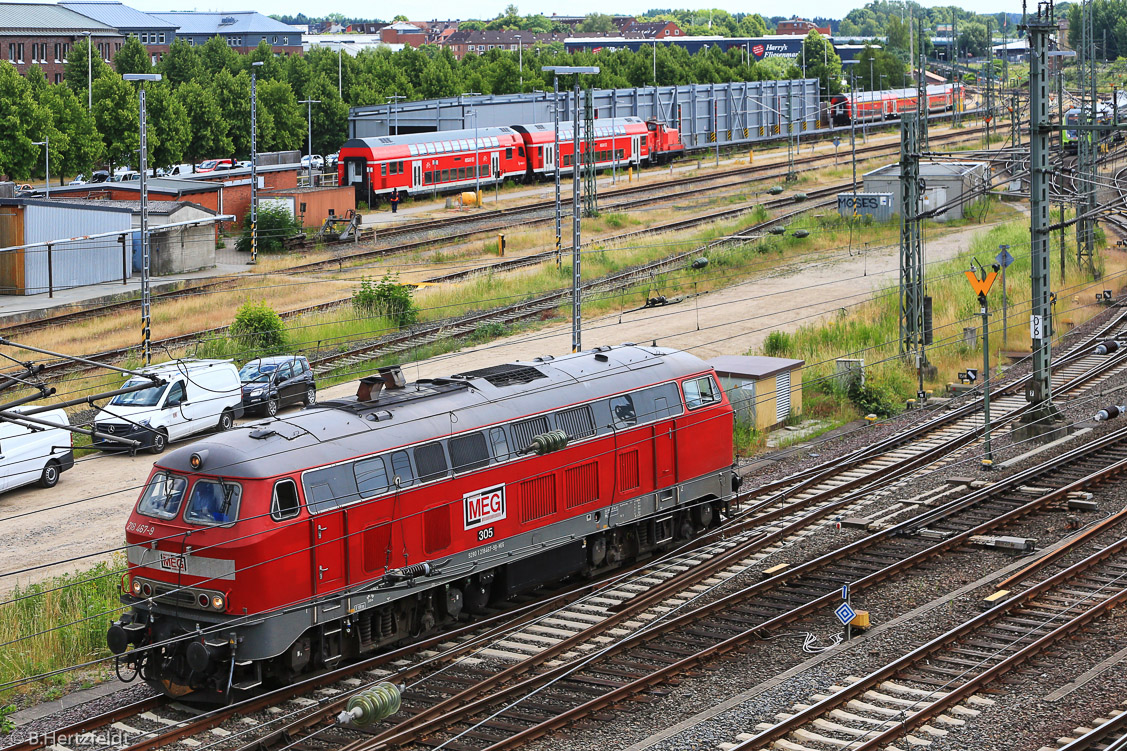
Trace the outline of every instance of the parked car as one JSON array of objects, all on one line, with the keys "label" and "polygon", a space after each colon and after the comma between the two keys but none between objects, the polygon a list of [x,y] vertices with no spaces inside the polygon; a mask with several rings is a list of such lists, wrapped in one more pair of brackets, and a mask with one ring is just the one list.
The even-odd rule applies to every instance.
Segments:
[{"label": "parked car", "polygon": [[310,165],[310,161],[312,161],[312,169],[321,170],[324,168],[324,160],[322,156],[314,154],[315,155],[306,155],[301,158],[301,167],[304,169],[309,169]]},{"label": "parked car", "polygon": [[140,179],[140,173],[132,170],[123,170],[119,171],[115,171],[114,175],[107,181],[114,182],[119,182],[136,181]]},{"label": "parked car", "polygon": [[29,184],[23,183],[25,184],[17,184],[15,187],[15,192],[19,195],[28,195],[34,193],[35,189]]},{"label": "parked car", "polygon": [[68,182],[68,186],[82,185],[87,183],[86,178],[84,174],[80,173],[75,178]]},{"label": "parked car", "polygon": [[[95,415],[95,430],[113,436],[138,441],[153,454],[162,453],[169,441],[176,441],[210,429],[226,430],[232,427],[235,419],[244,413],[238,369],[228,360],[178,360],[147,369],[141,372],[163,379],[165,383],[145,389],[116,396]],[[110,440],[95,438],[93,444],[98,448],[136,451]],[[124,385],[133,386],[149,382],[149,378],[134,376]]]},{"label": "parked car", "polygon": [[97,170],[92,172],[90,180],[88,182],[92,184],[107,182],[110,176],[109,172],[105,170]]},{"label": "parked car", "polygon": [[249,168],[252,166],[250,160],[239,160],[234,166],[235,169]]},{"label": "parked car", "polygon": [[339,159],[339,151],[326,156],[324,166],[325,170],[336,171]]},{"label": "parked car", "polygon": [[242,384],[242,405],[248,411],[259,411],[268,416],[274,416],[280,408],[294,404],[302,404],[307,407],[316,403],[316,388],[315,377],[306,357],[285,355],[255,359],[245,364],[239,373]]},{"label": "parked car", "polygon": [[202,162],[196,166],[196,172],[200,172],[204,173],[214,171],[222,165],[225,165],[225,168],[229,169],[232,163],[232,159],[215,159]]},{"label": "parked car", "polygon": [[175,176],[187,174],[192,174],[194,171],[194,165],[186,163],[169,166],[166,171],[167,175],[171,176]]},{"label": "parked car", "polygon": [[[36,483],[45,488],[55,487],[62,472],[74,466],[71,431],[61,428],[32,429],[9,421],[1,421],[0,426],[0,491],[10,490],[27,484]],[[70,425],[66,413],[61,409],[38,413],[34,418],[62,426]],[[20,407],[12,407],[10,412],[21,412]]]}]

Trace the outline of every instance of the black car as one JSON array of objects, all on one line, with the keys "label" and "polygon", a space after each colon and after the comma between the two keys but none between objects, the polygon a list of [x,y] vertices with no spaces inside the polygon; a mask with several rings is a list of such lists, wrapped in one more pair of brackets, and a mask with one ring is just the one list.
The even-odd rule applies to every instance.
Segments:
[{"label": "black car", "polygon": [[275,415],[280,408],[294,404],[313,405],[316,401],[316,384],[312,369],[304,356],[285,355],[260,358],[248,362],[240,369],[240,379],[242,383],[242,404],[247,411],[260,411],[269,417]]}]

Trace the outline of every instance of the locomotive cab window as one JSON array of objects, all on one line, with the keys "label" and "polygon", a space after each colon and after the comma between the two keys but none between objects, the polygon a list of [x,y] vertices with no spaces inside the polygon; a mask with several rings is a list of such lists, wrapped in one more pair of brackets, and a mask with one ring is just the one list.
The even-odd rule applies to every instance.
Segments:
[{"label": "locomotive cab window", "polygon": [[380,165],[381,169],[381,176],[385,176],[386,177],[388,173],[388,167],[387,163],[383,163]]},{"label": "locomotive cab window", "polygon": [[369,498],[384,493],[388,490],[390,483],[383,457],[375,457],[356,462],[353,466],[358,489],[362,497]]},{"label": "locomotive cab window", "polygon": [[690,410],[712,404],[720,401],[720,395],[711,376],[683,381],[682,385],[687,405]]},{"label": "locomotive cab window", "polygon": [[241,486],[235,483],[201,479],[195,482],[184,517],[185,522],[202,525],[222,525],[231,523],[237,520],[241,495]]},{"label": "locomotive cab window", "polygon": [[628,395],[619,395],[611,398],[610,404],[614,427],[618,430],[638,424],[637,416],[632,398]]},{"label": "locomotive cab window", "polygon": [[489,451],[484,434],[478,432],[449,439],[448,443],[453,469],[455,473],[468,471],[489,465]]},{"label": "locomotive cab window", "polygon": [[312,514],[316,514],[358,501],[360,498],[351,466],[346,464],[332,466],[307,472],[302,477],[307,506]]},{"label": "locomotive cab window", "polygon": [[513,157],[513,151],[512,147],[508,147],[507,149],[506,147],[505,158],[508,159],[512,159]]},{"label": "locomotive cab window", "polygon": [[187,485],[186,478],[163,472],[159,472],[153,476],[145,490],[138,504],[138,514],[167,520],[173,518],[178,514]]},{"label": "locomotive cab window", "polygon": [[298,516],[300,505],[296,485],[293,480],[284,479],[276,482],[274,486],[271,510],[271,518],[276,521],[280,521]]},{"label": "locomotive cab window", "polygon": [[433,442],[416,447],[413,451],[413,455],[418,472],[420,481],[425,482],[444,476],[447,472],[446,456],[441,443]]}]

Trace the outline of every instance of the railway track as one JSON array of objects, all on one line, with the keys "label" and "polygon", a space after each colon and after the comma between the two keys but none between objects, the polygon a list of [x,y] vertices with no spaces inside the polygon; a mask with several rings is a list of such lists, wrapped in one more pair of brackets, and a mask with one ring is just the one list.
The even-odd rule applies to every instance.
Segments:
[{"label": "railway track", "polygon": [[[553,202],[537,201],[480,214],[459,215],[415,222],[407,225],[379,230],[380,247],[347,250],[332,258],[296,265],[278,272],[286,275],[305,274],[344,269],[344,264],[378,260],[430,248],[437,242],[449,243],[469,239],[493,230],[520,224],[543,223],[552,219]],[[655,183],[619,188],[604,192],[604,210],[623,210],[649,204],[659,200],[698,195],[703,191],[746,186],[749,177],[765,181],[786,178],[786,167],[775,162],[727,170],[723,174],[695,175]],[[135,298],[6,326],[3,335],[11,337],[28,334],[49,327],[121,312],[139,304]],[[187,286],[177,290],[154,295],[155,300],[209,293],[233,286],[236,280],[224,280]],[[796,172],[816,171],[835,156],[829,153],[805,157]],[[857,148],[858,155],[867,158],[898,150],[898,144],[877,144]],[[978,135],[978,129],[935,135],[932,140],[959,140]],[[331,247],[354,248],[358,243],[343,242]],[[538,212],[545,215],[537,218],[527,216]],[[289,314],[305,314],[308,310],[302,309]],[[710,183],[718,183],[707,188],[700,187]]]},{"label": "railway track", "polygon": [[1055,746],[1044,746],[1038,751],[1121,751],[1127,744],[1127,703],[1105,717],[1097,719],[1093,727],[1077,728],[1070,737],[1060,738]]}]

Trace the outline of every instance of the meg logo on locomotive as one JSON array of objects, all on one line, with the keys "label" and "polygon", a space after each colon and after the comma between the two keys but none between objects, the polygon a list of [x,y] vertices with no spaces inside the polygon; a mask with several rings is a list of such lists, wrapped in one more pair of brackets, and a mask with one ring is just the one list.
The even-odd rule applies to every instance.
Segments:
[{"label": "meg logo on locomotive", "polygon": [[506,515],[505,484],[467,494],[463,496],[464,519],[464,529],[469,530],[504,519]]}]

